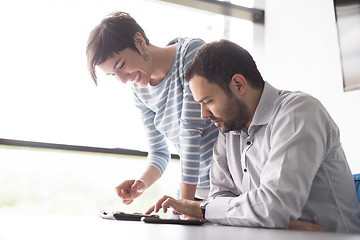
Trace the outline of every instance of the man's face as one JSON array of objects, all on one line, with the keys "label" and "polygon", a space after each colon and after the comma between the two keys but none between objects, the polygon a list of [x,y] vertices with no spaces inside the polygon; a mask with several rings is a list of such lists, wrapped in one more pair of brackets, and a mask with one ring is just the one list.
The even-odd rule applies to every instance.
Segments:
[{"label": "man's face", "polygon": [[240,130],[244,128],[250,122],[251,118],[250,114],[247,107],[244,102],[239,99],[234,93],[227,93],[221,88],[216,84],[212,84],[208,82],[205,78],[195,75],[190,82],[190,87],[192,91],[194,99],[201,104],[201,118],[209,118],[223,133],[231,131]]}]

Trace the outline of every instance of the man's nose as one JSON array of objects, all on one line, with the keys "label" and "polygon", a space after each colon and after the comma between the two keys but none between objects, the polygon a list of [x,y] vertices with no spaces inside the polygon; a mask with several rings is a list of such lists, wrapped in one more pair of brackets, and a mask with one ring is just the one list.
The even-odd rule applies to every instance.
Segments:
[{"label": "man's nose", "polygon": [[204,119],[205,119],[211,116],[211,112],[202,102],[201,107],[201,118]]}]

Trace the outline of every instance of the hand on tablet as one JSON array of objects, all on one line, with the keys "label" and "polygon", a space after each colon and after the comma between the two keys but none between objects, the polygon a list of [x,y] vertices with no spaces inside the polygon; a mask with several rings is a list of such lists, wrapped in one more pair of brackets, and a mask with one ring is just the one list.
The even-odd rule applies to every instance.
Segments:
[{"label": "hand on tablet", "polygon": [[193,218],[198,219],[202,219],[202,212],[200,208],[200,203],[199,201],[195,201],[184,199],[175,199],[169,196],[165,195],[156,202],[157,203],[150,208],[149,208],[146,214],[150,214],[153,212],[157,213],[161,208],[163,209],[164,213],[166,213],[169,207],[173,209],[173,214],[176,215],[186,215]]}]

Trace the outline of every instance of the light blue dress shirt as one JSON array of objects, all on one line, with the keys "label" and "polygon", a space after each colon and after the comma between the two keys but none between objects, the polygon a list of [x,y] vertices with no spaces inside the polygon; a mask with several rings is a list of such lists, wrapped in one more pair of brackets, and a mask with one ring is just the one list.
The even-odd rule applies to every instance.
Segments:
[{"label": "light blue dress shirt", "polygon": [[340,140],[339,130],[327,111],[318,100],[304,93],[284,91],[276,89],[266,82],[261,98],[248,131],[232,131],[224,134],[220,133],[214,148],[214,159],[211,169],[211,179],[210,202],[206,207],[206,217],[209,221],[227,225],[231,225],[276,228],[285,228],[291,220],[299,219],[320,224],[326,231],[352,233],[360,233],[360,206],[356,196],[354,182]]}]

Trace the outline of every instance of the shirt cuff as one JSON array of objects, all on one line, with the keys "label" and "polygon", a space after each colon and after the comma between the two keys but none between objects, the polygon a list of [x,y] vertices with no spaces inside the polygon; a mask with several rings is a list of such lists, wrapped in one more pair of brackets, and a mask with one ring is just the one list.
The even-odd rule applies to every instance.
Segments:
[{"label": "shirt cuff", "polygon": [[218,219],[225,219],[226,217],[227,210],[229,207],[229,202],[234,198],[232,197],[218,197],[214,199],[209,203],[207,204],[206,209],[205,215],[205,219],[211,222],[217,222]]}]

